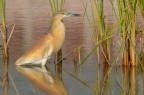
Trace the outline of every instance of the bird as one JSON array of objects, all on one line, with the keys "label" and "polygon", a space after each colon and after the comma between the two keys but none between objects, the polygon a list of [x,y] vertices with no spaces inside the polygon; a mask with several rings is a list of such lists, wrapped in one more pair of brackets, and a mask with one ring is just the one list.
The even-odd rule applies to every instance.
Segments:
[{"label": "bird", "polygon": [[65,28],[64,24],[62,20],[64,19],[62,18],[73,16],[80,16],[80,14],[71,13],[67,12],[64,10],[60,10],[56,12],[52,17],[51,21],[50,28],[49,32],[45,35],[33,46],[32,47],[32,48],[25,53],[17,60],[15,64],[18,66],[23,65],[30,65],[28,64],[34,65],[41,64],[41,66],[45,66],[47,62],[48,59],[50,59],[51,55],[58,52],[61,48],[65,39]]}]

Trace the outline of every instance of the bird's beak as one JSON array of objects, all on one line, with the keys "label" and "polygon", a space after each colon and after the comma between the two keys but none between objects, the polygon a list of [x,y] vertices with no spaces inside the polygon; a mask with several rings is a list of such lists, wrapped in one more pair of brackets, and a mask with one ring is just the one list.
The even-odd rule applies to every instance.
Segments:
[{"label": "bird's beak", "polygon": [[82,16],[80,14],[68,13],[67,16]]}]

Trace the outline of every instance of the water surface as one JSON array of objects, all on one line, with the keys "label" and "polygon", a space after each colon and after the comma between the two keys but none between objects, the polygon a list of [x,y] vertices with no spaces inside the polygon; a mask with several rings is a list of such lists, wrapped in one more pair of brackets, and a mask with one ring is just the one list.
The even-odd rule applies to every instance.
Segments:
[{"label": "water surface", "polygon": [[[45,95],[49,95],[101,95],[99,94],[106,95],[143,95],[144,93],[143,86],[144,88],[144,75],[139,68],[117,67],[114,64],[114,67],[109,75],[110,76],[106,76],[108,71],[108,66],[98,65],[96,52],[91,55],[84,63],[83,65],[76,69],[73,61],[74,59],[74,54],[73,50],[82,43],[89,42],[82,47],[81,46],[80,51],[81,59],[85,58],[90,51],[94,48],[94,43],[90,40],[92,40],[92,35],[90,31],[88,23],[85,17],[83,21],[83,16],[84,9],[81,0],[66,0],[64,7],[64,9],[70,12],[78,13],[83,15],[80,17],[73,17],[64,19],[64,23],[66,27],[66,38],[62,50],[64,59],[66,58],[63,62],[63,69],[61,73],[54,64],[54,57],[48,62],[47,68],[31,67],[15,67],[15,61],[24,53],[35,43],[44,35],[48,32],[49,28],[48,28],[50,23],[51,13],[49,5],[48,0],[6,0],[6,20],[7,24],[15,24],[16,26],[12,37],[9,44],[9,52],[10,56],[9,63],[9,90],[8,88],[9,95],[16,95],[15,87],[20,95]],[[110,28],[115,22],[114,16],[109,3],[105,3],[105,11],[106,9],[105,15]],[[3,58],[1,52],[0,59],[0,81],[3,77]],[[137,23],[140,24],[143,20],[138,13],[138,19]],[[117,39],[113,39],[114,46],[113,50],[115,50],[117,44]],[[3,95],[4,91],[4,87],[0,86],[0,95]],[[9,26],[8,28],[9,32],[13,26]],[[88,13],[91,13],[90,8],[88,6]],[[118,61],[117,64],[121,64],[121,61]],[[99,62],[103,64],[103,61]]]}]

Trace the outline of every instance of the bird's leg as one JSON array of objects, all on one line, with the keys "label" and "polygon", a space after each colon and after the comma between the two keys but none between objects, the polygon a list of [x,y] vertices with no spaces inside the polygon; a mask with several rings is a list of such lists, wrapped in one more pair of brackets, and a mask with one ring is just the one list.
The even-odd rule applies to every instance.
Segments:
[{"label": "bird's leg", "polygon": [[51,74],[50,70],[47,70],[49,69],[45,66],[42,66],[42,71],[46,79],[50,81],[50,83],[54,83],[54,79],[52,73]]},{"label": "bird's leg", "polygon": [[42,67],[44,67],[46,65],[47,59],[43,59],[42,62]]}]

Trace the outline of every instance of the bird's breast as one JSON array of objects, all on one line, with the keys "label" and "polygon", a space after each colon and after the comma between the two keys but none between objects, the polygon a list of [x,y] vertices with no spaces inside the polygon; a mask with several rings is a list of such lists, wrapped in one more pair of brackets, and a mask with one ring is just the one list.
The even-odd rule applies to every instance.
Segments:
[{"label": "bird's breast", "polygon": [[63,44],[65,37],[65,32],[61,33],[59,36],[58,34],[56,38],[55,36],[54,43],[54,53],[57,53],[61,48]]},{"label": "bird's breast", "polygon": [[57,53],[59,51],[63,44],[65,37],[65,28],[64,24],[60,21],[54,21],[53,26],[52,24],[51,32],[53,36],[53,41],[54,51],[53,49],[54,53]]}]

